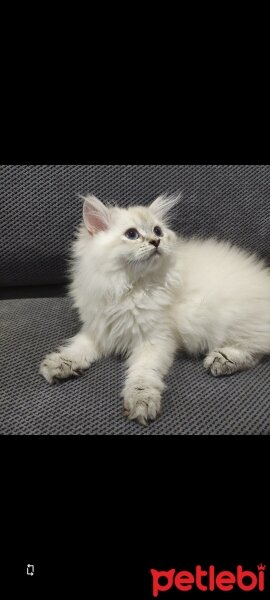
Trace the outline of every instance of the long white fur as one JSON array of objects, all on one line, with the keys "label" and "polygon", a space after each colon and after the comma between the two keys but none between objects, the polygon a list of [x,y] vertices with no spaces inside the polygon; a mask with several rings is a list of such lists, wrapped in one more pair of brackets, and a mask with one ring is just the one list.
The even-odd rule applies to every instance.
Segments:
[{"label": "long white fur", "polygon": [[[270,354],[270,272],[263,261],[228,242],[179,237],[167,226],[167,215],[177,201],[177,196],[160,196],[148,207],[105,207],[95,196],[88,196],[84,203],[84,221],[78,231],[73,250],[70,293],[82,321],[81,332],[43,360],[39,372],[51,383],[58,379],[78,374],[96,360],[113,352],[127,356],[127,374],[123,392],[124,410],[129,419],[136,419],[144,425],[157,417],[161,409],[161,394],[165,387],[163,379],[172,364],[177,348],[194,355],[205,354],[204,366],[215,376],[230,374],[256,365],[263,354]],[[159,254],[155,254],[155,248],[149,241],[157,239],[152,230],[157,224],[165,234],[160,239]],[[136,228],[140,234],[140,240],[129,240],[124,234],[130,228]]]}]

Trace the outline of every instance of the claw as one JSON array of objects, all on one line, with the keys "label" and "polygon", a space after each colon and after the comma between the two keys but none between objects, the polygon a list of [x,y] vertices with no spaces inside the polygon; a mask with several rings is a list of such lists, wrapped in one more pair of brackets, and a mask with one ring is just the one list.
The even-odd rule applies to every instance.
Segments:
[{"label": "claw", "polygon": [[146,427],[149,425],[147,424],[149,424],[147,419],[142,415],[138,415],[136,418],[137,421],[142,425]]}]

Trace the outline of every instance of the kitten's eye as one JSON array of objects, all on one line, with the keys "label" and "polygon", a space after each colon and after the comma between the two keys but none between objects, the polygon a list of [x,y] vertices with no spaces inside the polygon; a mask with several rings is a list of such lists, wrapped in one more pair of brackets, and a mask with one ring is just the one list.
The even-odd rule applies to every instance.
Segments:
[{"label": "kitten's eye", "polygon": [[153,230],[153,231],[158,237],[162,237],[163,235],[163,233],[160,227],[159,226],[155,226]]},{"label": "kitten's eye", "polygon": [[139,234],[137,230],[134,228],[130,228],[125,232],[125,236],[129,239],[131,240],[135,240],[139,238]]}]

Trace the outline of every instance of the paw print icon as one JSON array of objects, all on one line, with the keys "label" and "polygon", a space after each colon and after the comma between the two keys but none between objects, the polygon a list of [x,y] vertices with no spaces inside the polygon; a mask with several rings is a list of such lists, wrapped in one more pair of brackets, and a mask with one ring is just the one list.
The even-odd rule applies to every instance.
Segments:
[{"label": "paw print icon", "polygon": [[32,565],[28,564],[27,567],[27,575],[33,576],[34,574],[34,565]]}]

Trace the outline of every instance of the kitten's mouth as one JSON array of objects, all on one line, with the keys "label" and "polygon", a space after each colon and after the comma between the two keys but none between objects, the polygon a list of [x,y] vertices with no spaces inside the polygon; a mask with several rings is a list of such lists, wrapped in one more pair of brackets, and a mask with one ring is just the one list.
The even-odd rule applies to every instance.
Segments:
[{"label": "kitten's mouth", "polygon": [[155,257],[160,256],[162,255],[160,251],[157,249],[155,249],[155,250],[146,256],[145,256],[140,259],[144,262],[147,262],[151,260],[151,259]]},{"label": "kitten's mouth", "polygon": [[149,260],[154,257],[159,256],[161,256],[161,252],[157,249],[155,249],[147,258],[147,260]]}]

